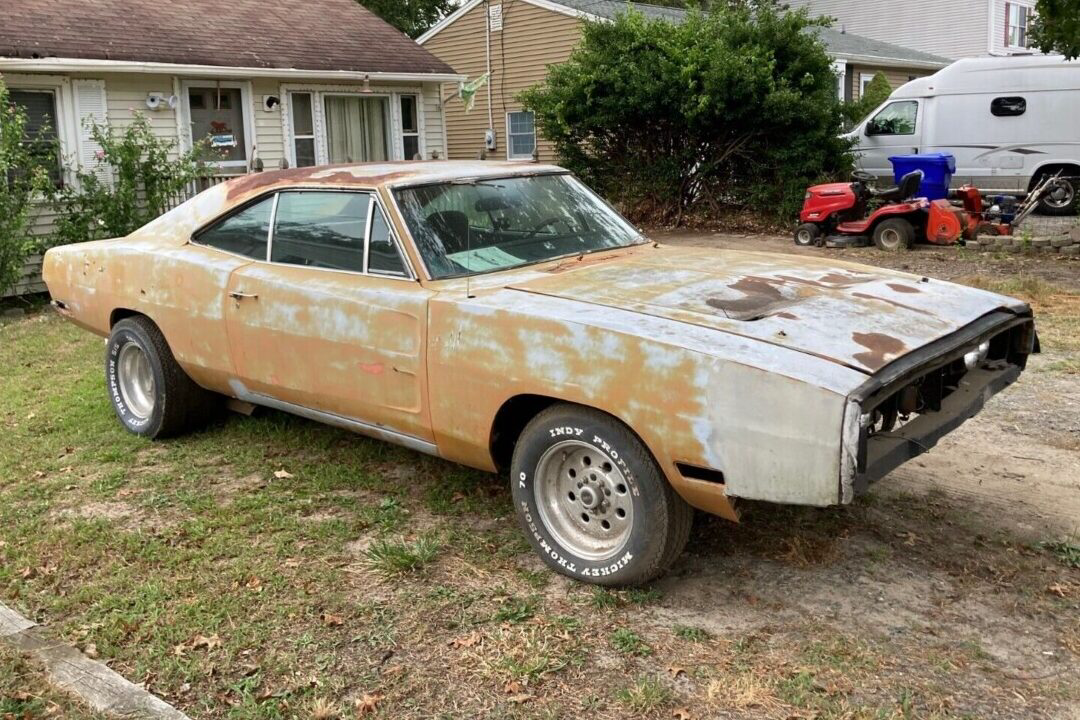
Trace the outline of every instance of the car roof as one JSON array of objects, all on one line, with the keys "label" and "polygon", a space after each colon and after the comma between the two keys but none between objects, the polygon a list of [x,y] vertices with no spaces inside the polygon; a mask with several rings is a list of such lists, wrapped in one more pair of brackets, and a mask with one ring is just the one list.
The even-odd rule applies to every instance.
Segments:
[{"label": "car roof", "polygon": [[557,166],[530,162],[494,161],[437,161],[406,161],[379,163],[346,164],[308,167],[250,173],[228,181],[230,197],[249,194],[253,191],[294,185],[316,185],[324,187],[397,187],[475,178],[556,173],[568,172]]}]

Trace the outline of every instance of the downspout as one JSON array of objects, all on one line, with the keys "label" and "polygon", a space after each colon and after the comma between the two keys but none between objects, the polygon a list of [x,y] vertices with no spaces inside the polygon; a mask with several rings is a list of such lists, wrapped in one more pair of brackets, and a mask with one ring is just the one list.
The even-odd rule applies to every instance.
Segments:
[{"label": "downspout", "polygon": [[491,23],[490,2],[485,2],[486,44],[486,71],[488,75],[487,90],[488,115],[489,123],[489,130],[494,133],[493,112],[493,101],[492,90],[493,80],[491,74]]}]

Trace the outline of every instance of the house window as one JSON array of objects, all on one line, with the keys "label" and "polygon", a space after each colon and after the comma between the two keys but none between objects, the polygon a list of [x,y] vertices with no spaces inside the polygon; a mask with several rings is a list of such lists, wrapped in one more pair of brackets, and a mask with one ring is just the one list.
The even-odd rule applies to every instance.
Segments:
[{"label": "house window", "polygon": [[390,159],[387,139],[387,120],[389,104],[387,97],[368,97],[357,95],[338,95],[326,94],[324,98],[324,106],[327,155],[329,163],[350,163],[384,161]]},{"label": "house window", "polygon": [[219,85],[212,87],[191,86],[187,88],[187,101],[192,142],[206,141],[212,153],[223,166],[245,166],[247,162],[247,141],[245,108],[241,87]]},{"label": "house window", "polygon": [[532,112],[523,111],[507,113],[507,131],[508,141],[507,145],[508,159],[531,159],[536,146],[534,116]]},{"label": "house window", "polygon": [[1032,9],[1022,5],[1006,2],[1005,7],[1005,43],[1006,47],[1024,48],[1028,47],[1027,29]]},{"label": "house window", "polygon": [[51,179],[55,185],[60,186],[62,179],[61,161],[59,149],[56,93],[50,90],[11,90],[9,96],[11,104],[22,108],[26,115],[27,121],[24,131],[23,145],[27,147],[47,165]]},{"label": "house window", "polygon": [[874,73],[860,73],[860,93],[859,95],[860,99],[866,96],[867,88],[872,81],[874,76]]},{"label": "house window", "polygon": [[414,95],[401,95],[400,100],[403,156],[405,160],[413,160],[418,158],[420,152],[419,141],[419,128],[417,106],[418,98]]},{"label": "house window", "polygon": [[316,165],[315,140],[312,100],[311,93],[290,93],[291,118],[295,167],[306,167]]}]

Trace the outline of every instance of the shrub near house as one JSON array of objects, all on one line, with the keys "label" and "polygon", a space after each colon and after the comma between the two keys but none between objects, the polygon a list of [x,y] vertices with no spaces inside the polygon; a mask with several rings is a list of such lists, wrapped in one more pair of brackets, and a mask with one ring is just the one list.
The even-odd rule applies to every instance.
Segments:
[{"label": "shrub near house", "polygon": [[838,137],[842,127],[842,110],[830,59],[820,41],[806,29],[816,23],[804,12],[788,12],[765,2],[752,8],[720,5],[708,14],[694,12],[677,25],[629,11],[610,23],[586,23],[581,44],[566,63],[551,67],[545,82],[523,93],[520,100],[535,112],[542,133],[554,142],[559,159],[639,218],[678,223],[687,215],[707,216],[733,209],[751,209],[775,218],[790,217],[801,201],[807,184],[845,172],[851,166],[846,143]]}]

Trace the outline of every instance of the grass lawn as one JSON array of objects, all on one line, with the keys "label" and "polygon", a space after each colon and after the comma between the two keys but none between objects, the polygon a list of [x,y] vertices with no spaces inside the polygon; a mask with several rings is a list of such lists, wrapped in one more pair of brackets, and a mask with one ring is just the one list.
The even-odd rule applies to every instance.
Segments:
[{"label": "grass lawn", "polygon": [[[1079,698],[1074,675],[1057,673],[1011,692],[975,633],[952,633],[927,618],[901,634],[848,622],[840,602],[833,613],[796,613],[784,597],[816,582],[842,596],[861,573],[886,580],[897,573],[941,575],[959,594],[1000,592],[1013,611],[1061,640],[1052,649],[1075,662],[1080,651],[1079,571],[1065,561],[1070,548],[1039,548],[1015,538],[985,535],[975,544],[967,527],[941,518],[922,498],[874,498],[850,510],[765,509],[758,522],[737,527],[712,518],[698,524],[689,557],[656,587],[615,592],[590,588],[550,575],[531,553],[514,519],[505,480],[277,412],[223,416],[193,435],[155,444],[130,435],[117,423],[103,390],[103,341],[43,312],[0,325],[0,599],[196,718],[383,717],[390,718],[733,717],[876,718],[1001,716],[1056,712]],[[50,691],[26,661],[0,651],[0,717],[44,717],[55,702],[71,717],[92,717]],[[724,595],[695,593],[694,579],[703,565],[731,572]],[[909,545],[901,526],[922,539]],[[1041,591],[1057,582],[1061,595]]]}]

